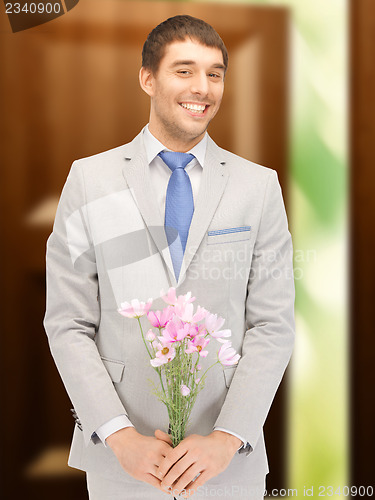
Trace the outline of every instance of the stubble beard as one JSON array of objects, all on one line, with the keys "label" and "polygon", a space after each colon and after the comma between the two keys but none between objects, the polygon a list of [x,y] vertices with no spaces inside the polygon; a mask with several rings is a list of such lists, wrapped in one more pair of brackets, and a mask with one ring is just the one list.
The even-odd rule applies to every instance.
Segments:
[{"label": "stubble beard", "polygon": [[159,117],[162,125],[165,137],[167,137],[177,142],[190,143],[201,137],[207,130],[210,120],[204,125],[199,126],[199,124],[189,130],[187,127],[183,127],[176,121],[170,121],[163,117]]}]

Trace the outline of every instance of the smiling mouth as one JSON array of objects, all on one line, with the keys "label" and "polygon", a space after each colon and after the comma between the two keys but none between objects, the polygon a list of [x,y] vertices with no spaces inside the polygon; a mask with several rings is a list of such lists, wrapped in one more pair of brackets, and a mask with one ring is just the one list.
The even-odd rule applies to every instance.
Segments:
[{"label": "smiling mouth", "polygon": [[191,112],[191,113],[203,115],[205,111],[209,106],[210,105],[201,104],[183,103],[179,103],[181,107]]}]

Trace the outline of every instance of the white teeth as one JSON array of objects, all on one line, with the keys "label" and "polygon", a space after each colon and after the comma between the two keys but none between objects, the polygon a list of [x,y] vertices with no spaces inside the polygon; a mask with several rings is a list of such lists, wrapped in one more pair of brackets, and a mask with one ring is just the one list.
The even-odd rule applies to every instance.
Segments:
[{"label": "white teeth", "polygon": [[181,103],[181,106],[188,110],[193,111],[204,112],[206,106],[204,105],[193,104]]}]

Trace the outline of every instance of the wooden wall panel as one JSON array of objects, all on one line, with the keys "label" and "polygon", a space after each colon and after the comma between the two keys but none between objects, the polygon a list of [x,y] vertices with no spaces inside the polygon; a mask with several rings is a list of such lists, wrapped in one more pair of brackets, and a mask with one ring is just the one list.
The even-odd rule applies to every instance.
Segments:
[{"label": "wooden wall panel", "polygon": [[350,122],[351,154],[351,334],[351,484],[359,486],[374,485],[375,469],[375,398],[374,394],[375,380],[374,358],[375,348],[374,306],[375,302],[375,233],[373,224],[375,212],[375,27],[375,3],[371,0],[351,0],[350,5],[351,55],[350,67],[351,93],[351,118]]}]

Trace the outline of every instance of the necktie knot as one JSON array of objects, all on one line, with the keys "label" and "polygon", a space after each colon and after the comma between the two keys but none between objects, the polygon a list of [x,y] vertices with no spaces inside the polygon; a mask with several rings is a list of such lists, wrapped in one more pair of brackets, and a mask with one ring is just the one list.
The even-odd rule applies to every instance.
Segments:
[{"label": "necktie knot", "polygon": [[172,172],[179,168],[184,170],[187,165],[194,157],[194,155],[187,153],[175,152],[167,151],[163,151],[159,153],[159,155],[167,166],[172,170]]}]

